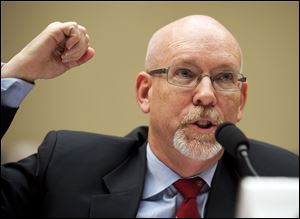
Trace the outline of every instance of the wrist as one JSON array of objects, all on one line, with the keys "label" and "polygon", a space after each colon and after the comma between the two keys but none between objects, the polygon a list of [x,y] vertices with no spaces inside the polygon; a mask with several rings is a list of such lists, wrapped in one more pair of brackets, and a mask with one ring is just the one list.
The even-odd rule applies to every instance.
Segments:
[{"label": "wrist", "polygon": [[1,67],[1,78],[17,78],[23,80],[32,84],[34,84],[35,79],[25,76],[22,69],[16,64],[11,64],[13,63],[9,62],[5,64]]}]

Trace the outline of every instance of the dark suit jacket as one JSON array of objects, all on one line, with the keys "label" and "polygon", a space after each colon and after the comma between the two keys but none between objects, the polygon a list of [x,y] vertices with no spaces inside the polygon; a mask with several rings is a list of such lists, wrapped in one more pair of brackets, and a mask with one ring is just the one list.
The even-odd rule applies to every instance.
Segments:
[{"label": "dark suit jacket", "polygon": [[[138,209],[143,190],[146,166],[147,127],[139,127],[124,137],[116,137],[90,133],[70,131],[53,131],[48,134],[39,148],[37,153],[16,163],[4,164],[1,168],[1,215],[8,217],[22,216],[63,217],[78,217],[82,218],[93,217],[135,217]],[[234,217],[237,189],[242,175],[248,175],[247,170],[242,163],[232,158],[229,154],[225,153],[219,162],[215,173],[206,207],[205,217]],[[250,158],[256,171],[262,176],[298,176],[298,157],[287,151],[262,142],[251,140]]]}]

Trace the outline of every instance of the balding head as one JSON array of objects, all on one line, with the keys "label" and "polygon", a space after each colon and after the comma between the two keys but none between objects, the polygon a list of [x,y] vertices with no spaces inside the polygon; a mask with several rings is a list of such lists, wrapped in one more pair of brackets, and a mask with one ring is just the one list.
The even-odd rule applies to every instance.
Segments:
[{"label": "balding head", "polygon": [[240,47],[237,41],[229,31],[220,23],[211,17],[202,15],[191,15],[175,21],[167,25],[155,32],[149,42],[146,56],[145,65],[146,71],[152,70],[156,68],[165,67],[169,64],[175,51],[179,52],[187,50],[196,52],[202,49],[207,49],[213,53],[216,49],[226,49],[230,48],[232,55],[238,59],[241,68],[241,56],[242,56]]}]

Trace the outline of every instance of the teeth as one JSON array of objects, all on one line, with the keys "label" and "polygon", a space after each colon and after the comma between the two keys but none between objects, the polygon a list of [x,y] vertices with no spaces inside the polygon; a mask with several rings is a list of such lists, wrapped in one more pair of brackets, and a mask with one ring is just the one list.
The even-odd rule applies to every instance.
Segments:
[{"label": "teeth", "polygon": [[197,122],[197,124],[199,127],[206,128],[211,126],[211,122],[209,121],[203,120],[201,120]]}]

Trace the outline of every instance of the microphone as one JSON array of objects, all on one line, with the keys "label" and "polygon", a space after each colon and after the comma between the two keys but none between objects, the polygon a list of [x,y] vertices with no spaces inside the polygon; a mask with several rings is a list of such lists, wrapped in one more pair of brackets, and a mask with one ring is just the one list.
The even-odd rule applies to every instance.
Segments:
[{"label": "microphone", "polygon": [[250,148],[249,140],[248,139],[242,131],[236,126],[232,123],[228,122],[226,122],[219,125],[216,130],[215,135],[216,140],[221,144],[228,153],[236,159],[240,159],[244,160],[248,168],[253,175],[254,176],[258,176],[257,172],[254,169],[250,161],[248,154],[248,152]]}]

